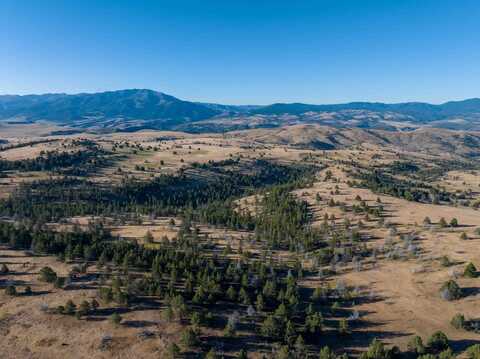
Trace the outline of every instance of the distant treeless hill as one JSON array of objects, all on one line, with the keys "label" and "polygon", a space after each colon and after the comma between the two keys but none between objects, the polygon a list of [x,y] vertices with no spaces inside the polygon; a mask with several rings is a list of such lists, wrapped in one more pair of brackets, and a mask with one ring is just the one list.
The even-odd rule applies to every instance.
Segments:
[{"label": "distant treeless hill", "polygon": [[416,102],[392,104],[363,102],[327,105],[315,105],[299,103],[280,103],[263,106],[237,106],[185,101],[163,93],[146,89],[130,89],[97,93],[27,95],[0,95],[0,120],[35,121],[43,120],[86,128],[99,128],[115,130],[132,130],[148,128],[157,129],[178,129],[195,132],[203,132],[212,131],[219,132],[252,127],[276,127],[294,123],[322,123],[337,127],[352,127],[394,129],[389,122],[394,121],[421,125],[428,124],[433,127],[476,130],[480,128],[480,99],[470,99],[462,101],[453,101],[438,105]]}]

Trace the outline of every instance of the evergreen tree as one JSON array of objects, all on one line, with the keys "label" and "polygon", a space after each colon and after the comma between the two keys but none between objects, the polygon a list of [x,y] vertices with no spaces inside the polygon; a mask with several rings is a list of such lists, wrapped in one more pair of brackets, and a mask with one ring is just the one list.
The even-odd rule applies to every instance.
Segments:
[{"label": "evergreen tree", "polygon": [[475,278],[478,276],[476,267],[475,266],[472,262],[469,262],[465,268],[463,275],[468,278]]}]

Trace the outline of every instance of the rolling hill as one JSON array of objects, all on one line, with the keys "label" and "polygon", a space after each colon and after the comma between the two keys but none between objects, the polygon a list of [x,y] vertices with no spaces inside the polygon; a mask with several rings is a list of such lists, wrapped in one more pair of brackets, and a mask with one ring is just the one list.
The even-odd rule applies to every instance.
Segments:
[{"label": "rolling hill", "polygon": [[228,135],[234,138],[240,138],[259,143],[282,145],[319,150],[345,149],[356,145],[369,144],[385,147],[393,147],[404,151],[429,153],[439,155],[457,155],[470,158],[480,156],[480,132],[453,131],[445,129],[427,128],[421,128],[410,131],[391,131],[354,128],[336,128],[314,124],[302,124],[270,129],[256,129],[232,132]]}]

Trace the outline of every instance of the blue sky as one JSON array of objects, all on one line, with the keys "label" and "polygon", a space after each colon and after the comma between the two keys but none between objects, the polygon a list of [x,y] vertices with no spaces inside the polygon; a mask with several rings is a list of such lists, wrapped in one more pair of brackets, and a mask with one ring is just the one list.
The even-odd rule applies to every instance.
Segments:
[{"label": "blue sky", "polygon": [[416,0],[335,0],[327,1],[237,0],[142,1],[106,0],[2,0],[0,4],[0,94],[18,94],[56,92],[91,92],[129,88],[149,88],[168,93],[183,99],[234,104],[263,104],[278,102],[337,103],[359,100],[392,102],[417,101],[439,102],[480,96],[480,1]]}]

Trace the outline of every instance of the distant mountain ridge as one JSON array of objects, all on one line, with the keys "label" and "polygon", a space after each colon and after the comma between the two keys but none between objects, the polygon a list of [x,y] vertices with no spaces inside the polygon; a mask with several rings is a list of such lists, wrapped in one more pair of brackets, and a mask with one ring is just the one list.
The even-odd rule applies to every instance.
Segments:
[{"label": "distant mountain ridge", "polygon": [[418,102],[413,102],[390,104],[375,102],[354,102],[342,104],[322,105],[315,105],[300,103],[293,103],[291,104],[279,103],[261,107],[254,112],[260,114],[281,114],[285,113],[294,114],[299,114],[307,112],[332,112],[348,110],[364,110],[378,112],[392,112],[410,116],[425,121],[430,121],[443,119],[451,116],[460,115],[480,114],[480,97],[459,101],[452,101],[437,105],[433,104]]},{"label": "distant mountain ridge", "polygon": [[95,93],[27,95],[0,95],[0,120],[33,121],[45,120],[75,127],[117,130],[135,130],[144,128],[159,129],[179,129],[196,132],[209,131],[220,131],[256,127],[275,127],[295,123],[320,123],[338,127],[352,126],[357,127],[391,129],[391,123],[396,121],[413,125],[426,125],[458,129],[480,129],[480,98],[447,102],[439,105],[417,102],[390,104],[374,102],[354,102],[342,104],[319,105],[299,103],[279,103],[263,106],[243,106],[185,101],[164,93],[146,89],[128,89]]},{"label": "distant mountain ridge", "polygon": [[215,116],[218,111],[203,105],[187,101],[183,101],[172,96],[150,90],[139,90],[133,89],[89,94],[85,93],[72,95],[62,94],[31,95],[23,96],[0,96],[0,118],[23,117],[27,120],[46,120],[69,123],[91,117],[100,118],[119,118],[146,120],[154,120],[161,119],[181,121],[186,120],[197,121]]}]

